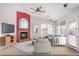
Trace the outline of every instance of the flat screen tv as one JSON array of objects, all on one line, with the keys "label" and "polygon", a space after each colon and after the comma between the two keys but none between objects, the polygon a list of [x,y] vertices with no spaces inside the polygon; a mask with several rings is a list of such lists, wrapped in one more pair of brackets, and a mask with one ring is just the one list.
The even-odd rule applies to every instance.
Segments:
[{"label": "flat screen tv", "polygon": [[14,33],[14,25],[6,23],[2,23],[2,34],[10,33]]}]

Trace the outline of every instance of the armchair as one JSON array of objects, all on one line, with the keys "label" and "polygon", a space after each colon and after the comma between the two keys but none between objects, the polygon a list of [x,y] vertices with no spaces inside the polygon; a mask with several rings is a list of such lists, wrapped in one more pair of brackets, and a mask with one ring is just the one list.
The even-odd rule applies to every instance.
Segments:
[{"label": "armchair", "polygon": [[34,45],[35,53],[49,53],[51,49],[51,45],[47,38],[41,38],[39,39],[38,39],[36,43]]}]

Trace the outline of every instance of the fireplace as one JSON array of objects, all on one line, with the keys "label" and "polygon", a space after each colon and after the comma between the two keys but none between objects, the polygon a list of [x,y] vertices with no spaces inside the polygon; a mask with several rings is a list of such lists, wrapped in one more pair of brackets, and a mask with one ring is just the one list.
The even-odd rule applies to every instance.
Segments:
[{"label": "fireplace", "polygon": [[20,32],[20,40],[23,40],[28,38],[28,32]]}]

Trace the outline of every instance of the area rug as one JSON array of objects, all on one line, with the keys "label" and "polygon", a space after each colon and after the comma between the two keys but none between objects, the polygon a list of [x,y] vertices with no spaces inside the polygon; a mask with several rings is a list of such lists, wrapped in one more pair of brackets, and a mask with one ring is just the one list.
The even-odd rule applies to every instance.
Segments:
[{"label": "area rug", "polygon": [[14,47],[25,52],[32,53],[34,52],[34,48],[31,41],[26,41],[28,42],[23,42],[15,44]]}]

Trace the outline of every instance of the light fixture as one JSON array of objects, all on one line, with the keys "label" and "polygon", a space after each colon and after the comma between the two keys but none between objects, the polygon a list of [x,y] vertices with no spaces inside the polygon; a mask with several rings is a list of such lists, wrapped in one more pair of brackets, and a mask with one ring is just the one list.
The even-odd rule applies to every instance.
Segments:
[{"label": "light fixture", "polygon": [[51,22],[52,22],[52,19],[48,20]]},{"label": "light fixture", "polygon": [[66,2],[63,6],[66,8],[68,5]]}]

